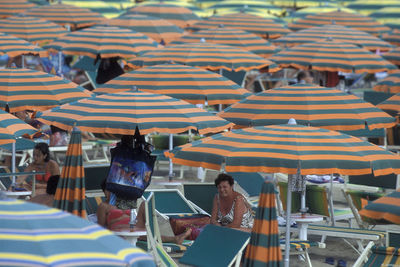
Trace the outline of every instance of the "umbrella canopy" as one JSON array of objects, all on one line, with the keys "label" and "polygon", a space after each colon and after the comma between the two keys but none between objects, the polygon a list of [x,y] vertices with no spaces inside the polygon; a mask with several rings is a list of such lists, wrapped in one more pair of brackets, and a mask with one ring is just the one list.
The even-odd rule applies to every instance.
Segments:
[{"label": "umbrella canopy", "polygon": [[268,68],[268,72],[274,72],[280,69],[276,64],[270,61],[245,50],[235,47],[209,43],[189,43],[178,45],[170,46],[160,49],[148,52],[130,61],[129,63],[134,66],[139,66],[143,67],[155,65],[173,61],[172,62],[214,70],[225,69],[229,71],[246,71],[254,69],[264,69]]},{"label": "umbrella canopy", "polygon": [[386,41],[394,45],[399,46],[400,46],[400,30],[393,30],[392,32],[383,34],[381,38]]},{"label": "umbrella canopy", "polygon": [[222,25],[228,28],[232,28],[242,30],[253,33],[262,37],[266,39],[273,39],[278,38],[287,34],[292,31],[272,19],[269,19],[254,15],[243,13],[237,13],[235,14],[229,14],[221,16],[213,16],[203,21],[197,23],[193,25],[190,29],[195,30],[218,28]]},{"label": "umbrella canopy", "polygon": [[232,104],[250,95],[250,92],[242,88],[232,81],[219,74],[199,68],[189,66],[174,64],[165,64],[142,68],[132,72],[126,73],[110,81],[93,91],[97,93],[111,93],[131,90],[133,86],[137,86],[139,90],[152,93],[167,95],[171,97],[183,100],[193,104],[205,104],[206,101],[209,105],[222,104]]},{"label": "umbrella canopy", "polygon": [[400,3],[396,0],[357,0],[355,1],[353,0],[346,5],[347,7],[355,10],[360,14],[362,14],[368,16],[372,14],[372,13],[385,7],[394,8],[399,7]]},{"label": "umbrella canopy", "polygon": [[61,51],[65,54],[87,56],[94,58],[100,57],[103,58],[119,57],[124,58],[131,58],[142,52],[156,49],[158,45],[155,41],[142,34],[129,29],[124,29],[116,27],[95,26],[72,32],[61,37],[44,47],[48,49]]},{"label": "umbrella canopy", "polygon": [[85,131],[96,133],[104,133],[133,135],[137,126],[142,134],[146,134],[154,132],[169,133],[181,133],[192,129],[197,131],[201,134],[217,132],[222,131],[234,125],[197,107],[184,101],[173,98],[167,96],[137,91],[128,91],[126,92],[102,95],[74,102],[57,107],[39,114],[38,119],[46,124],[53,125],[66,130],[71,129],[74,125]]},{"label": "umbrella canopy", "polygon": [[377,105],[377,107],[383,110],[388,111],[389,111],[390,114],[397,115],[400,111],[400,94],[395,94],[397,95],[394,95],[382,102]]},{"label": "umbrella canopy", "polygon": [[184,28],[193,24],[203,19],[199,17],[192,11],[188,8],[176,5],[159,3],[159,4],[148,4],[133,7],[127,11],[130,13],[136,13],[151,16],[157,17],[165,19],[181,28]]},{"label": "umbrella canopy", "polygon": [[379,198],[371,202],[362,208],[359,212],[360,215],[367,218],[375,221],[389,223],[400,224],[400,189],[385,196]]},{"label": "umbrella canopy", "polygon": [[389,75],[385,78],[377,83],[373,88],[374,91],[378,91],[388,93],[397,94],[395,93],[400,93],[400,71],[398,71]]},{"label": "umbrella canopy", "polygon": [[81,133],[78,129],[74,129],[71,134],[70,142],[69,143],[66,154],[65,162],[63,166],[54,199],[53,207],[70,212],[75,215],[85,218],[87,217],[85,198],[85,177],[82,156],[82,148]]},{"label": "umbrella canopy", "polygon": [[331,12],[321,13],[313,15],[309,15],[304,18],[288,24],[289,28],[295,31],[318,26],[325,25],[335,24],[339,25],[346,26],[375,35],[379,35],[386,32],[390,32],[390,28],[384,25],[369,17],[355,13],[349,13],[341,11]]},{"label": "umbrella canopy", "polygon": [[157,42],[167,44],[183,35],[184,31],[180,28],[167,20],[156,17],[148,16],[140,14],[128,14],[107,21],[108,26],[115,26],[123,28],[128,28],[137,32],[140,32],[153,39]]},{"label": "umbrella canopy", "polygon": [[0,145],[14,143],[16,142],[16,138],[26,135],[30,136],[36,133],[37,129],[33,128],[33,127],[7,112],[0,110]]},{"label": "umbrella canopy", "polygon": [[234,9],[245,9],[249,8],[252,9],[256,9],[264,13],[272,14],[277,15],[282,15],[283,10],[282,9],[282,8],[264,1],[247,1],[233,0],[225,1],[227,0],[223,1],[220,1],[217,3],[209,7],[208,9],[213,11],[216,14],[224,13],[225,12]]},{"label": "umbrella canopy", "polygon": [[264,39],[252,33],[247,32],[240,30],[231,28],[225,28],[217,28],[206,30],[202,30],[185,35],[174,41],[170,44],[194,43],[198,43],[205,39],[206,42],[239,47],[253,53],[266,58],[277,52],[277,48]]},{"label": "umbrella canopy", "polygon": [[262,186],[257,209],[253,228],[251,234],[250,241],[245,253],[243,266],[269,266],[273,267],[282,266],[282,255],[280,247],[280,239],[277,219],[276,200],[276,192],[273,183],[267,181]]},{"label": "umbrella canopy", "polygon": [[67,30],[63,27],[55,23],[38,18],[25,16],[13,16],[0,21],[0,32],[8,34],[25,40],[32,43],[37,43],[41,45],[51,41],[67,33]]},{"label": "umbrella canopy", "polygon": [[111,18],[116,17],[123,12],[121,9],[111,5],[105,1],[101,0],[62,0],[62,4],[73,5],[82,8],[88,9],[94,12],[98,13],[107,18]]},{"label": "umbrella canopy", "polygon": [[273,125],[248,128],[220,133],[188,144],[176,147],[171,151],[164,152],[166,156],[171,158],[174,163],[191,166],[220,170],[224,163],[226,172],[256,172],[298,174],[305,175],[311,174],[323,175],[336,173],[342,175],[359,175],[372,173],[376,176],[395,173],[400,173],[400,156],[355,137],[330,130],[300,125]]},{"label": "umbrella canopy", "polygon": [[398,17],[399,19],[400,13],[400,3],[398,2],[397,1],[397,6],[389,7],[385,5],[380,9],[376,10],[372,13],[368,15],[385,25],[393,29],[400,29],[400,23]]},{"label": "umbrella canopy", "polygon": [[199,7],[198,7],[197,3],[195,3],[187,1],[167,0],[147,0],[137,4],[137,6],[150,5],[156,4],[157,5],[161,3],[164,4],[169,4],[187,8],[191,10],[196,15],[201,18],[212,16],[212,11],[210,10],[206,10]]},{"label": "umbrella canopy", "polygon": [[289,47],[306,43],[321,41],[330,38],[338,42],[344,43],[348,43],[363,47],[368,50],[373,51],[379,50],[383,52],[391,50],[393,47],[392,45],[380,39],[373,35],[351,28],[345,26],[337,25],[322,25],[324,26],[310,28],[287,34],[287,35],[277,39],[273,40],[274,44],[289,46]]},{"label": "umbrella canopy", "polygon": [[6,54],[11,57],[15,57],[17,56],[30,54],[33,55],[38,55],[41,57],[47,57],[49,53],[45,50],[22,39],[6,34],[0,32],[0,55],[2,55]]},{"label": "umbrella canopy", "polygon": [[22,13],[27,10],[36,7],[37,5],[33,3],[26,1],[6,1],[2,0],[4,1],[0,1],[0,18],[4,18],[12,16],[16,14]]},{"label": "umbrella canopy", "polygon": [[383,54],[382,57],[396,65],[400,65],[400,47],[397,47],[388,52]]},{"label": "umbrella canopy", "polygon": [[311,69],[319,71],[328,71],[335,72],[340,71],[350,73],[352,72],[357,73],[375,73],[385,71],[392,72],[398,68],[378,55],[371,52],[363,48],[350,44],[343,43],[328,39],[328,40],[317,42],[299,45],[279,52],[270,58],[282,67],[291,67],[308,70]]},{"label": "umbrella canopy", "polygon": [[135,267],[144,266],[155,266],[152,257],[136,247],[132,247],[129,243],[98,225],[60,210],[37,204],[13,199],[1,199],[0,204],[0,265],[9,266],[127,266]]},{"label": "umbrella canopy", "polygon": [[69,25],[72,29],[91,26],[97,23],[102,22],[105,18],[98,13],[90,11],[89,9],[80,8],[72,5],[58,4],[54,4],[50,5],[45,5],[33,8],[25,12],[25,14],[30,16],[42,18],[47,20],[52,21],[63,26]]},{"label": "umbrella canopy", "polygon": [[[320,13],[333,12],[338,10],[338,8],[337,3],[324,3],[323,5],[315,6],[311,6],[302,8],[295,11],[286,16],[284,19],[289,22],[289,21],[292,22],[298,19],[306,17],[308,15],[312,15]],[[340,7],[340,10],[344,12],[351,13],[356,13],[358,12],[354,10],[349,8],[344,7]]]},{"label": "umbrella canopy", "polygon": [[0,69],[0,109],[4,110],[8,108],[10,112],[15,112],[25,110],[45,110],[73,101],[92,96],[91,92],[68,80],[54,75],[39,71],[28,69],[23,69],[13,68],[9,69]]},{"label": "umbrella canopy", "polygon": [[373,105],[352,94],[348,94],[339,90],[308,84],[297,84],[295,85],[271,89],[248,97],[222,111],[219,116],[238,125],[247,126],[261,126],[286,123],[290,118],[294,118],[299,124],[320,127],[332,130],[348,131],[368,128],[370,130],[380,128],[389,128],[395,126],[395,119]]}]

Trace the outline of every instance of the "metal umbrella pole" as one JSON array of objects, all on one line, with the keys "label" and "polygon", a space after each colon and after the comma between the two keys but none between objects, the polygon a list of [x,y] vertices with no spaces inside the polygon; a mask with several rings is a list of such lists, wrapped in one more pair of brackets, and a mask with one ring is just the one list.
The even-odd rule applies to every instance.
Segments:
[{"label": "metal umbrella pole", "polygon": [[291,210],[292,192],[292,185],[291,187],[293,176],[295,175],[288,175],[287,195],[286,220],[286,224],[285,243],[284,267],[289,267],[289,262],[290,244],[290,226],[291,228],[290,221]]},{"label": "metal umbrella pole", "polygon": [[[173,167],[173,163],[171,158],[169,158],[169,181],[172,181],[174,176]],[[173,134],[169,134],[169,150],[171,151],[173,148]]]}]

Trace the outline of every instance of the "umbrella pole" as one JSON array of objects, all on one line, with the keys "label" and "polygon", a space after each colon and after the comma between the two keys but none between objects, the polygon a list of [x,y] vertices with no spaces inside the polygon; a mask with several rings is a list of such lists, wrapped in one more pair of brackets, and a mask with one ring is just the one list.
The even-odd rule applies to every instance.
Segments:
[{"label": "umbrella pole", "polygon": [[62,53],[60,50],[58,53],[58,66],[59,72],[61,77],[63,77],[62,68]]},{"label": "umbrella pole", "polygon": [[25,59],[23,54],[21,57],[22,61],[21,59],[22,62],[21,63],[21,68],[25,68]]},{"label": "umbrella pole", "polygon": [[329,211],[331,216],[332,223],[331,221],[332,226],[335,226],[335,222],[333,214],[334,210],[333,205],[333,174],[331,174],[330,181],[330,188],[328,196],[329,198]]},{"label": "umbrella pole", "polygon": [[294,175],[288,175],[287,197],[286,218],[286,224],[285,243],[284,267],[289,267],[289,262],[290,244],[290,229],[291,225],[290,220],[291,209],[292,193],[291,189],[292,177]]},{"label": "umbrella pole", "polygon": [[[169,158],[169,181],[172,181],[174,175],[173,170],[173,163],[171,158]],[[173,148],[173,134],[170,134],[169,137],[169,150],[171,151]]]},{"label": "umbrella pole", "polygon": [[[11,168],[12,173],[15,173],[16,169],[16,142],[12,143],[12,170]],[[12,177],[12,183],[11,188],[12,186],[12,190],[13,192],[16,185],[16,177],[14,174]]]}]

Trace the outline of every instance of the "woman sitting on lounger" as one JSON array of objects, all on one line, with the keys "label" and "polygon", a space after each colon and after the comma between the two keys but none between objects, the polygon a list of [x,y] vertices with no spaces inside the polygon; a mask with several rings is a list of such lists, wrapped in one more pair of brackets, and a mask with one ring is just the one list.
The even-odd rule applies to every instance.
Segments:
[{"label": "woman sitting on lounger", "polygon": [[233,189],[234,179],[228,174],[223,173],[219,174],[215,181],[215,184],[219,193],[214,197],[213,206],[211,217],[211,223],[216,225],[223,226],[231,228],[237,228],[241,230],[251,231],[254,222],[254,218],[252,210],[250,206],[244,196]]}]

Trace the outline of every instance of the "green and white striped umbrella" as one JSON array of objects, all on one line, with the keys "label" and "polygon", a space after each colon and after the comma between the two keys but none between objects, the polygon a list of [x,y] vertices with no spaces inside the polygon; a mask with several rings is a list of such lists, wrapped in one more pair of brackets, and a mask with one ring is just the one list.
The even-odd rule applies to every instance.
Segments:
[{"label": "green and white striped umbrella", "polygon": [[382,57],[394,64],[396,65],[400,65],[400,47],[397,47],[386,53],[382,54]]},{"label": "green and white striped umbrella", "polygon": [[2,55],[6,54],[10,57],[14,57],[22,55],[37,55],[41,57],[46,57],[48,56],[48,52],[40,47],[32,44],[29,42],[25,40],[6,34],[0,32],[0,55]]},{"label": "green and white striped umbrella", "polygon": [[328,39],[328,40],[304,44],[283,50],[274,55],[270,59],[276,62],[280,67],[290,67],[307,70],[328,71],[335,72],[339,71],[349,73],[374,73],[386,71],[391,72],[395,71],[398,67],[383,59],[382,57],[356,45],[343,43]]},{"label": "green and white striped umbrella", "polygon": [[112,26],[123,28],[127,28],[143,34],[155,40],[156,42],[166,44],[170,43],[173,40],[177,39],[184,34],[184,31],[180,28],[167,20],[156,17],[148,16],[140,14],[127,14],[107,21],[107,25]]},{"label": "green and white striped umbrella", "polygon": [[389,128],[395,126],[395,119],[373,105],[354,95],[346,93],[336,89],[322,87],[310,84],[298,84],[289,86],[271,89],[254,95],[251,95],[227,108],[217,115],[236,124],[247,127],[252,126],[262,126],[286,123],[290,118],[294,118],[299,124],[325,128],[331,130],[348,131],[368,128],[369,130],[383,128]]},{"label": "green and white striped umbrella", "polygon": [[172,150],[163,153],[175,163],[190,166],[220,170],[223,165],[226,172],[256,172],[297,174],[298,170],[301,175],[323,175],[337,173],[343,175],[350,175],[373,174],[377,176],[394,173],[400,174],[400,156],[356,137],[325,129],[298,125],[285,125],[260,126],[231,131],[213,135],[191,143],[176,147]]},{"label": "green and white striped umbrella", "polygon": [[274,62],[242,49],[236,47],[203,42],[205,43],[192,43],[170,46],[160,49],[148,52],[128,62],[134,67],[143,67],[161,64],[171,61],[175,63],[188,65],[213,70],[225,69],[229,71],[246,71],[256,69],[268,69],[269,72],[274,72],[280,69]]},{"label": "green and white striped umbrella", "polygon": [[324,39],[331,38],[338,42],[344,43],[348,43],[363,47],[370,51],[374,51],[378,50],[382,52],[389,51],[394,47],[392,45],[380,39],[373,35],[351,28],[345,26],[337,25],[322,25],[324,26],[315,27],[297,31],[297,32],[290,33],[280,38],[272,40],[273,43],[283,46],[287,46],[291,47],[297,45],[326,40]]},{"label": "green and white striped umbrella", "polygon": [[230,28],[226,28],[223,27],[206,30],[202,30],[188,34],[184,35],[175,41],[171,42],[171,45],[177,44],[190,43],[198,43],[205,39],[206,42],[224,45],[235,46],[243,49],[263,57],[267,58],[278,51],[277,47],[276,47],[271,44],[266,40],[252,33],[236,29]]},{"label": "green and white striped umbrella", "polygon": [[55,23],[38,18],[25,16],[12,16],[0,21],[0,32],[14,36],[25,40],[32,43],[44,44],[53,40],[67,33],[67,30],[63,27]]},{"label": "green and white striped umbrella", "polygon": [[5,266],[102,266],[156,267],[153,258],[140,249],[132,246],[126,241],[98,225],[63,211],[45,206],[20,200],[2,198],[0,202],[0,265]]},{"label": "green and white striped umbrella", "polygon": [[213,133],[222,131],[233,126],[233,124],[204,110],[184,101],[162,95],[138,91],[127,91],[122,93],[107,94],[81,100],[60,106],[43,112],[38,114],[38,120],[44,123],[68,130],[74,126],[79,127],[82,131],[86,131],[96,133],[104,133],[130,135],[134,134],[137,126],[142,134],[146,134],[154,132],[167,133],[182,133],[191,129],[196,131],[200,134]]},{"label": "green and white striped umbrella", "polygon": [[206,101],[209,105],[222,104],[233,104],[251,94],[249,91],[241,87],[232,81],[219,74],[199,68],[189,66],[174,64],[163,64],[139,69],[135,71],[124,74],[108,82],[94,90],[95,93],[112,93],[131,90],[134,85],[140,90],[147,92],[165,95],[186,101],[192,104],[205,104]]},{"label": "green and white striped umbrella", "polygon": [[94,27],[87,28],[69,33],[57,39],[44,47],[51,50],[61,51],[65,54],[70,55],[88,56],[94,58],[100,57],[103,58],[119,57],[124,58],[133,58],[139,53],[156,49],[159,45],[155,41],[141,33],[128,29],[124,29],[116,27],[104,26],[92,26]]},{"label": "green and white striped umbrella", "polygon": [[39,71],[29,69],[7,68],[5,69],[0,69],[0,109],[6,110],[7,109],[11,112],[26,110],[42,111],[54,107],[70,102],[89,97],[93,95],[91,92],[68,80],[54,75]]}]

